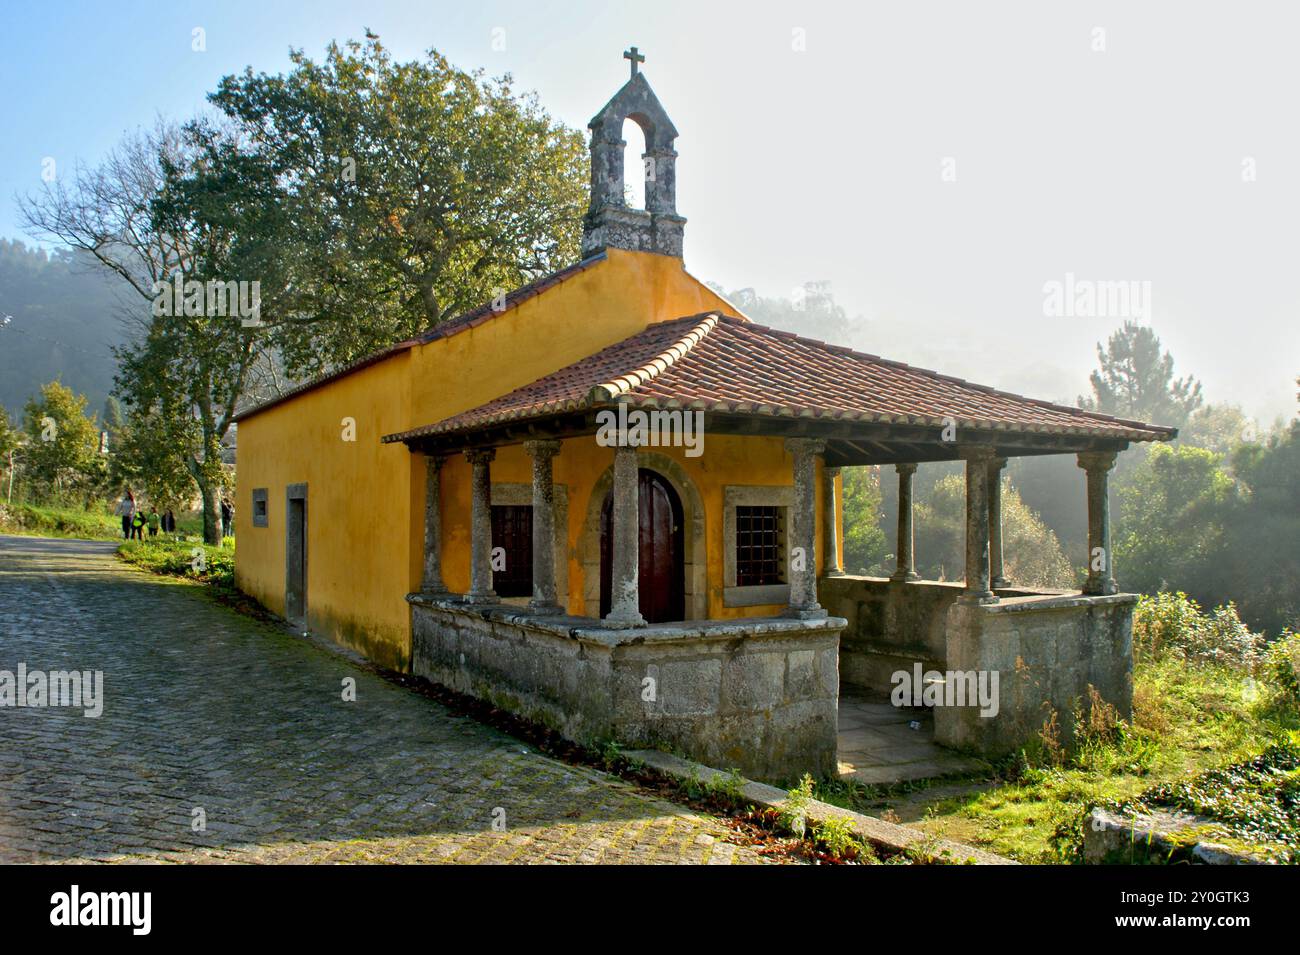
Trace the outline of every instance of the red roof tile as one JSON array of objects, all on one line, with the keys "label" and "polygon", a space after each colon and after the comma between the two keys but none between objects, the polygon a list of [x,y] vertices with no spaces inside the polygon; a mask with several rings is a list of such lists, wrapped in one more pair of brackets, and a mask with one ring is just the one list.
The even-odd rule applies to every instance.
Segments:
[{"label": "red roof tile", "polygon": [[1174,430],[1023,397],[731,317],[712,313],[656,324],[589,357],[472,410],[414,430],[384,437],[389,442],[427,435],[462,433],[513,420],[547,417],[567,411],[606,406],[620,399],[639,406],[701,409],[714,412],[942,426],[949,417],[959,426],[990,430],[1074,434],[1134,441],[1165,440],[1177,434]]}]

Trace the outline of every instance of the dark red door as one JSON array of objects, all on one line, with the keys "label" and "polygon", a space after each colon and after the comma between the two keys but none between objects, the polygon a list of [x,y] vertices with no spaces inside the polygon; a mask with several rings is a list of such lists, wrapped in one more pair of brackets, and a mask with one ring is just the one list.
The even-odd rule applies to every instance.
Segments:
[{"label": "dark red door", "polygon": [[[662,476],[648,469],[640,469],[638,492],[639,516],[639,611],[651,623],[684,620],[684,564],[682,507],[676,492]],[[604,501],[601,514],[601,616],[608,614],[610,607],[612,552],[612,489]]]}]

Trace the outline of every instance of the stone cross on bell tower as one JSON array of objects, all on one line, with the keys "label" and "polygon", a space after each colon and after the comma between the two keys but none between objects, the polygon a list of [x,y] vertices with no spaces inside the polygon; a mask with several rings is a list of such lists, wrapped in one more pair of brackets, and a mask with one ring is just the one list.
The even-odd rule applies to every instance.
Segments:
[{"label": "stone cross on bell tower", "polygon": [[[672,146],[678,134],[639,67],[646,57],[634,46],[622,55],[630,61],[631,77],[588,125],[591,132],[591,202],[584,220],[582,251],[583,256],[611,247],[681,257],[685,219],[675,209],[675,161],[678,155]],[[645,209],[628,207],[624,189],[625,182],[623,124],[628,118],[637,123],[645,135],[646,149],[640,166],[630,171],[645,177]]]},{"label": "stone cross on bell tower", "polygon": [[633,46],[622,54],[624,58],[630,60],[631,77],[635,77],[638,72],[638,64],[645,62],[645,56],[639,52],[637,47]]}]

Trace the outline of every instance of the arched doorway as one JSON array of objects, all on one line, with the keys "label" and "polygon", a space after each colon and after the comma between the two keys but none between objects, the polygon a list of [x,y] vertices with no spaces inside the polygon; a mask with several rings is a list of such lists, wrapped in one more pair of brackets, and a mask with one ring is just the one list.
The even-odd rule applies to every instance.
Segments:
[{"label": "arched doorway", "polygon": [[[639,549],[639,611],[648,623],[685,620],[685,574],[683,509],[680,499],[668,480],[653,470],[643,468],[638,471]],[[600,614],[603,618],[610,611],[613,523],[612,513],[613,497],[612,490],[606,494],[601,510],[600,527]]]}]

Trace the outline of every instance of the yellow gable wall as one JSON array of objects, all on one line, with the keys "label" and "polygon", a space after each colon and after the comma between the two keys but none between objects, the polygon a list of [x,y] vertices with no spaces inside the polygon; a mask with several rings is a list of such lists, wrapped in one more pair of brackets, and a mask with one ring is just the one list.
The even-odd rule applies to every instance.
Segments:
[{"label": "yellow gable wall", "polygon": [[[793,461],[780,438],[705,434],[702,455],[688,458],[682,448],[653,448],[646,451],[669,458],[679,466],[696,490],[704,506],[704,536],[707,566],[707,617],[718,619],[771,615],[784,609],[783,605],[723,607],[724,551],[723,528],[724,490],[728,485],[791,486]],[[613,466],[613,448],[599,446],[593,436],[565,440],[553,461],[554,484],[567,487],[568,585],[567,610],[574,615],[584,615],[586,593],[598,593],[599,580],[586,581],[583,561],[589,559],[587,529],[594,510],[593,493],[602,475]],[[470,466],[461,455],[449,459],[442,470],[443,578],[450,590],[461,594],[469,589],[470,541]],[[520,444],[499,448],[491,467],[492,484],[531,484],[531,462]],[[819,464],[817,488],[817,565],[820,572],[822,539],[821,526],[822,492]],[[688,554],[691,547],[691,528],[684,535]],[[643,457],[642,466],[654,468],[654,462]]]},{"label": "yellow gable wall", "polygon": [[[629,336],[652,323],[712,310],[734,313],[733,308],[686,272],[677,258],[611,249],[606,259],[473,328],[396,355],[317,388],[240,422],[238,435],[236,522],[238,586],[277,613],[284,613],[286,485],[308,483],[307,605],[309,626],[389,667],[405,669],[410,653],[409,612],[404,595],[418,588],[422,565],[423,459],[400,445],[381,445],[380,437],[441,420],[531,382]],[[468,537],[449,525],[445,556],[449,587],[467,589]],[[253,527],[251,494],[254,488],[268,489],[269,528]],[[467,471],[462,481],[453,464],[444,482],[449,494],[468,493]],[[356,419],[356,442],[341,440],[344,417]],[[586,502],[571,502],[570,520],[580,520]],[[607,465],[608,448],[602,450],[592,482]],[[525,483],[532,479],[523,459],[524,470],[509,480]],[[581,586],[581,572],[570,575],[571,585]],[[448,499],[445,504],[453,516],[456,505]]]},{"label": "yellow gable wall", "polygon": [[432,423],[478,406],[573,363],[634,334],[653,323],[709,311],[734,313],[735,309],[684,270],[681,260],[661,255],[609,249],[607,258],[544,292],[472,328],[419,348],[412,364],[411,427]]}]

